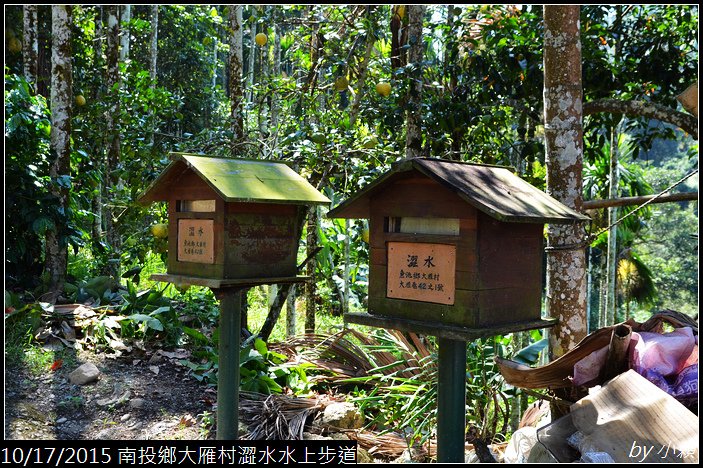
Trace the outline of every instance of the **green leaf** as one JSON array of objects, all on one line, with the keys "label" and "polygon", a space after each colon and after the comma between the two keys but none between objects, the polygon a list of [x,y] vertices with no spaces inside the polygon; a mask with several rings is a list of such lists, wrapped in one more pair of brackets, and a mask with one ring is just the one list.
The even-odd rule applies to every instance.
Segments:
[{"label": "green leaf", "polygon": [[128,315],[127,319],[132,320],[136,322],[142,322],[146,323],[147,327],[159,331],[163,331],[164,329],[163,325],[159,319],[143,314],[133,314],[129,316]]},{"label": "green leaf", "polygon": [[548,338],[544,338],[520,350],[513,358],[514,361],[527,365],[531,365],[536,363],[539,358],[539,354],[546,348],[548,344]]},{"label": "green leaf", "polygon": [[121,275],[122,278],[126,278],[131,277],[140,273],[143,268],[142,266],[139,266],[132,268],[127,271]]},{"label": "green leaf", "polygon": [[266,344],[267,343],[262,340],[263,339],[257,338],[254,343],[254,346],[257,351],[263,356],[264,356],[268,353],[268,349]]},{"label": "green leaf", "polygon": [[182,329],[184,333],[193,338],[197,341],[203,343],[204,343],[208,341],[208,339],[204,334],[197,330],[189,327],[183,326],[182,325]]},{"label": "green leaf", "polygon": [[50,219],[46,217],[40,217],[35,220],[32,224],[32,230],[41,236],[45,235],[47,231],[54,231],[56,228],[55,223]]},{"label": "green leaf", "polygon": [[168,306],[162,306],[155,310],[150,313],[149,315],[153,317],[155,315],[157,315],[161,313],[170,311],[172,307]]}]

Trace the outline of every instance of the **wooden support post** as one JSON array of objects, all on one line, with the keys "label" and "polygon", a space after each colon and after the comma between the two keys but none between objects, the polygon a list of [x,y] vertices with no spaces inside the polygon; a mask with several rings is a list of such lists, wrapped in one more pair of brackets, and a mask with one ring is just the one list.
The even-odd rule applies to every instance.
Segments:
[{"label": "wooden support post", "polygon": [[242,287],[214,289],[216,297],[220,300],[219,351],[217,397],[217,432],[216,436],[218,440],[236,440],[238,435],[239,384],[240,376],[239,358],[241,345],[241,305]]},{"label": "wooden support post", "polygon": [[442,463],[464,463],[465,457],[466,385],[466,341],[438,338],[439,348],[438,354],[439,364],[438,389],[437,438],[437,462]]}]

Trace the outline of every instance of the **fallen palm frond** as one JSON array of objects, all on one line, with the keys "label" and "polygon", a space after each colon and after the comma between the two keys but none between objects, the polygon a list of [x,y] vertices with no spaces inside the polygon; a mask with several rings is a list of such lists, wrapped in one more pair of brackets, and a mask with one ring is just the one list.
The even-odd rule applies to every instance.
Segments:
[{"label": "fallen palm frond", "polygon": [[327,405],[322,398],[298,398],[285,395],[274,394],[268,395],[250,392],[240,392],[239,412],[241,419],[248,427],[251,432],[242,438],[249,440],[302,440],[306,422],[309,416],[313,416]]},{"label": "fallen palm frond", "polygon": [[602,328],[591,333],[578,343],[572,350],[555,360],[541,367],[532,368],[510,360],[497,357],[496,362],[506,382],[519,388],[538,389],[549,388],[553,389],[574,387],[572,381],[574,365],[582,359],[594,352],[609,345],[612,333],[615,328],[623,324],[630,326],[633,332],[645,331],[657,333],[663,332],[665,323],[675,327],[691,326],[695,335],[698,330],[697,323],[692,319],[684,314],[670,310],[664,310],[654,315],[643,323],[630,319],[620,324]]},{"label": "fallen palm frond", "polygon": [[349,431],[345,434],[351,439],[357,441],[360,447],[364,449],[372,456],[379,456],[385,458],[396,458],[401,456],[404,451],[408,449],[408,445],[407,441],[402,435],[393,432],[380,434],[372,431]]},{"label": "fallen palm frond", "polygon": [[[409,332],[407,338],[403,332],[392,330],[383,330],[377,335],[368,336],[352,329],[346,329],[333,335],[306,334],[292,338],[276,346],[277,351],[291,356],[296,355],[331,373],[325,379],[331,381],[339,381],[367,376],[371,374],[390,375],[406,378],[416,377],[427,370],[423,366],[432,352],[419,336]],[[351,340],[347,335],[357,340],[360,345]]]},{"label": "fallen palm frond", "polygon": [[436,378],[437,366],[433,343],[427,343],[417,334],[381,329],[368,336],[353,329],[347,329],[333,335],[301,335],[278,345],[277,351],[305,360],[329,372],[322,379],[335,384],[355,386],[355,396],[351,401],[359,405],[371,422],[400,431],[409,431],[408,440],[403,439],[404,448],[417,442],[423,443],[431,437],[436,417]]},{"label": "fallen palm frond", "polygon": [[[396,459],[404,454],[408,449],[408,445],[406,439],[400,434],[394,432],[386,433],[379,433],[371,431],[359,430],[345,431],[345,434],[352,440],[357,441],[359,446],[373,456],[391,459]],[[412,453],[412,457],[417,461],[425,461],[429,459],[435,459],[437,455],[437,443],[436,439],[431,439],[420,446],[416,446]],[[500,443],[487,446],[495,456],[497,460],[501,461],[508,443]],[[476,449],[472,443],[465,443],[465,451],[469,452]]]},{"label": "fallen palm frond", "polygon": [[369,360],[367,354],[354,343],[345,338],[347,330],[333,335],[306,334],[294,337],[282,343],[275,345],[277,351],[290,356],[296,355],[331,373],[330,379],[336,380],[361,376],[366,374],[374,366]]}]

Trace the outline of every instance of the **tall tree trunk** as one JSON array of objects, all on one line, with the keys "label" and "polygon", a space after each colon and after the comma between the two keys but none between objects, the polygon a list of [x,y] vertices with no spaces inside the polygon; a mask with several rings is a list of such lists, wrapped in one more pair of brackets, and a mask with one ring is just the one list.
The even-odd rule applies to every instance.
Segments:
[{"label": "tall tree trunk", "polygon": [[[70,160],[71,107],[72,97],[71,36],[72,5],[52,6],[52,61],[51,84],[51,149],[55,158],[50,169],[52,195],[58,199],[60,209],[67,217],[69,201],[69,193],[66,182],[58,183],[59,178],[66,178],[71,176]],[[67,268],[67,259],[68,255],[66,241],[62,239],[68,219],[56,220],[55,227],[46,232],[46,272],[50,278],[48,302],[55,302],[63,289]]]},{"label": "tall tree trunk", "polygon": [[[96,165],[101,174],[91,202],[93,216],[92,229],[92,240],[94,247],[102,241],[104,233],[103,226],[103,195],[105,184],[105,174],[104,169],[106,165],[105,160],[105,134],[100,138],[96,138],[92,143],[93,153],[97,163]],[[96,69],[102,69],[103,63],[103,7],[99,5],[96,8],[94,21],[95,27],[94,56],[93,57]],[[91,94],[92,102],[98,102],[102,97],[103,91],[102,86],[96,85],[93,89]]]},{"label": "tall tree trunk", "polygon": [[[612,226],[608,232],[607,255],[607,281],[608,287],[606,295],[606,306],[607,320],[606,325],[612,325],[616,323],[617,307],[616,285],[617,279],[617,232],[618,226],[614,223],[617,221],[619,209],[616,207],[609,207],[607,211],[608,217],[608,225]],[[613,199],[618,198],[619,188],[619,180],[618,161],[619,157],[618,132],[618,123],[613,124],[611,129],[610,142],[609,187],[609,194],[608,198]],[[616,40],[613,54],[616,61],[620,59],[620,54],[621,42],[619,36]],[[622,21],[622,7],[618,5],[616,9],[615,25],[620,25]]]},{"label": "tall tree trunk", "polygon": [[121,238],[116,224],[117,216],[116,200],[119,188],[120,137],[117,119],[120,111],[120,105],[119,44],[119,25],[117,5],[109,5],[107,9],[107,47],[106,51],[107,61],[107,75],[106,80],[108,92],[111,94],[112,104],[106,115],[106,129],[108,137],[107,171],[106,184],[106,193],[111,195],[107,197],[105,228],[108,242],[111,249],[111,257],[106,272],[115,277],[119,277],[120,262]]},{"label": "tall tree trunk", "polygon": [[[606,311],[606,326],[612,325],[616,322],[617,300],[616,294],[617,268],[617,225],[614,224],[618,216],[618,207],[609,207],[607,211],[609,225],[613,224],[608,233],[606,275],[607,280],[606,301],[605,305]],[[618,167],[618,147],[617,128],[611,128],[609,179],[609,198],[614,199],[618,197],[619,174]]]},{"label": "tall tree trunk", "polygon": [[152,83],[156,81],[157,75],[158,42],[159,16],[159,5],[152,5],[150,11],[150,24],[151,22],[149,57],[149,72]]},{"label": "tall tree trunk", "polygon": [[[458,76],[456,71],[456,67],[452,66],[455,60],[457,47],[455,37],[454,5],[447,5],[447,26],[448,32],[446,36],[447,41],[445,49],[444,63],[443,65],[445,74],[448,78],[448,91],[454,101],[458,85]],[[451,130],[450,159],[460,161],[461,159],[461,150],[465,129],[463,125],[458,125]]]},{"label": "tall tree trunk", "polygon": [[[307,275],[312,278],[306,283],[304,292],[306,308],[304,329],[306,333],[315,333],[315,318],[317,298],[316,273],[317,262],[315,256],[319,240],[318,236],[319,212],[317,206],[313,206],[308,209],[307,228],[307,255],[309,259],[307,266]],[[320,30],[321,18],[316,14],[315,5],[310,5],[308,11],[312,24],[310,44],[311,56],[311,65],[307,81],[304,85],[304,89],[309,89],[310,93],[314,93],[315,83],[319,81],[322,74],[322,69],[320,65],[323,55],[323,40]],[[317,113],[312,113],[311,119],[316,123],[317,118],[324,110],[324,93],[318,93],[318,104]],[[314,174],[311,182],[319,189],[325,184],[324,175]],[[317,157],[320,158],[320,150]]]},{"label": "tall tree trunk", "polygon": [[43,96],[50,101],[49,89],[51,80],[52,58],[51,28],[52,18],[52,7],[48,5],[37,5],[38,43],[38,58],[36,88],[37,93]]},{"label": "tall tree trunk", "polygon": [[[156,87],[157,73],[158,45],[159,5],[151,5],[150,14],[150,22],[151,26],[149,48],[149,71],[151,83],[150,86],[153,91]],[[156,126],[154,120],[154,109],[149,109],[151,123],[150,134],[150,146],[153,148],[155,141]]]},{"label": "tall tree trunk", "polygon": [[[257,48],[259,68],[257,75],[257,82],[261,87],[270,85],[270,74],[269,45],[267,41],[266,45]],[[260,98],[257,98],[257,102],[256,106],[258,110],[258,126],[261,137],[264,138],[268,133],[268,119],[269,115],[266,114],[267,107],[264,102],[269,99],[267,90],[262,93],[259,93]],[[260,15],[266,14],[262,7],[258,7]],[[263,33],[267,33],[265,27]]]},{"label": "tall tree trunk", "polygon": [[392,71],[402,66],[401,59],[401,36],[402,21],[404,14],[400,14],[406,10],[404,5],[391,6],[391,17],[390,21],[391,37],[391,50],[390,63]]},{"label": "tall tree trunk", "polygon": [[593,324],[592,315],[592,300],[591,300],[593,292],[593,269],[594,267],[593,262],[592,249],[589,248],[586,252],[587,265],[586,278],[587,287],[586,300],[586,308],[587,330],[588,333],[598,328],[599,328],[598,323]]},{"label": "tall tree trunk", "polygon": [[296,304],[296,286],[294,283],[291,287],[287,300],[286,325],[286,337],[289,338],[296,334],[297,321]]},{"label": "tall tree trunk", "polygon": [[216,113],[217,108],[219,103],[217,101],[214,97],[216,96],[218,72],[218,46],[219,42],[217,33],[213,39],[212,73],[211,88],[210,92],[212,96],[208,113],[207,126],[212,128],[213,124],[213,117]]},{"label": "tall tree trunk", "polygon": [[24,18],[23,45],[22,49],[23,53],[23,61],[24,75],[26,80],[36,85],[37,81],[38,65],[38,24],[37,5],[24,5],[23,10]]},{"label": "tall tree trunk", "polygon": [[121,39],[120,37],[120,61],[124,62],[129,58],[130,42],[130,31],[129,24],[131,20],[131,5],[122,5],[120,9]]},{"label": "tall tree trunk", "polygon": [[[306,294],[306,300],[305,333],[315,333],[316,297],[317,299],[316,277],[315,272],[317,264],[316,258],[312,257],[307,265],[307,275],[312,278],[305,284]],[[307,237],[308,255],[315,249],[319,241],[318,231],[319,217],[319,209],[317,205],[310,207],[307,224]]]},{"label": "tall tree trunk", "polygon": [[[350,127],[354,126],[357,118],[360,111],[360,107],[366,80],[370,58],[374,48],[375,40],[373,33],[371,31],[367,31],[366,38],[366,48],[362,62],[360,66],[359,75],[356,86],[355,95],[349,117]],[[373,11],[373,6],[367,6],[367,15],[370,19],[371,12]]]},{"label": "tall tree trunk", "polygon": [[242,73],[243,59],[242,30],[242,5],[229,5],[230,40],[229,71],[229,91],[231,107],[231,120],[230,127],[232,134],[231,150],[232,156],[237,155],[244,140],[243,109]]},{"label": "tall tree trunk", "polygon": [[[278,86],[274,86],[272,93],[271,108],[271,127],[270,131],[274,136],[274,155],[278,160],[282,155],[282,149],[277,143],[279,131],[280,94],[278,91]],[[277,20],[279,18],[274,18],[274,35],[273,62],[273,75],[274,79],[281,79],[281,39],[282,29]],[[274,16],[278,10],[274,9]]]},{"label": "tall tree trunk", "polygon": [[[547,172],[547,193],[577,211],[582,211],[582,170],[583,148],[581,61],[581,52],[579,19],[580,7],[576,5],[544,5],[544,99],[545,137]],[[584,241],[584,230],[582,224],[564,225],[549,224],[548,228],[547,291],[546,307],[549,315],[558,319],[558,324],[550,331],[550,357],[556,358],[564,354],[586,336],[586,265],[585,250],[582,246],[574,247]]]},{"label": "tall tree trunk", "polygon": [[608,286],[606,273],[607,269],[607,255],[601,254],[599,257],[599,320],[600,327],[607,326],[608,321],[607,317],[606,300]]},{"label": "tall tree trunk", "polygon": [[406,158],[416,158],[422,156],[422,132],[421,128],[422,118],[422,112],[421,108],[422,100],[423,70],[422,63],[424,55],[424,42],[422,36],[423,20],[426,9],[426,5],[408,5],[408,40],[410,47],[408,54],[408,60],[411,67],[409,74],[409,82],[407,100],[406,123]]},{"label": "tall tree trunk", "polygon": [[250,45],[248,57],[247,89],[247,103],[253,103],[254,99],[254,82],[256,61],[256,50],[257,46],[255,40],[257,32],[257,24],[256,20],[257,14],[257,7],[252,5],[250,8],[251,13],[250,22]]}]

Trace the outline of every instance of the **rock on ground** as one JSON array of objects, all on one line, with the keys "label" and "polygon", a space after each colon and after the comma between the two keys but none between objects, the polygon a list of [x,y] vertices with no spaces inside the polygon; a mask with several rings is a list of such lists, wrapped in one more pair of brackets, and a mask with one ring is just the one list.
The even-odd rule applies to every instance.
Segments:
[{"label": "rock on ground", "polygon": [[343,429],[360,429],[363,425],[363,417],[352,403],[344,402],[337,402],[329,404],[325,409],[320,420],[320,425],[323,427],[333,427]]},{"label": "rock on ground", "polygon": [[97,380],[100,376],[100,372],[96,365],[92,363],[84,363],[70,374],[69,375],[69,380],[71,384],[76,385],[84,385],[92,382]]}]

